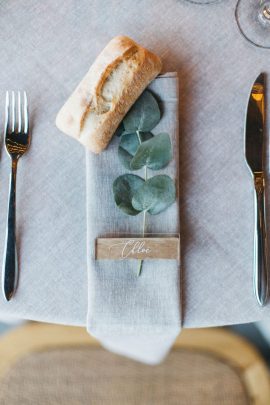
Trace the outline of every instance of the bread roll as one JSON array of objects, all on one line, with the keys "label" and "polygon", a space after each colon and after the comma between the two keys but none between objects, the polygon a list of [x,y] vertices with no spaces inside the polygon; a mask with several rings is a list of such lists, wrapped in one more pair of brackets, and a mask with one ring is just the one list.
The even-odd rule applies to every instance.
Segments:
[{"label": "bread roll", "polygon": [[161,61],[159,57],[139,45],[129,38],[124,36],[119,36],[112,39],[96,59],[86,75],[68,99],[59,112],[56,119],[56,126],[63,132],[73,137],[79,141],[94,153],[99,153],[106,148],[119,124],[132,105],[151,81],[156,77],[161,70]]}]

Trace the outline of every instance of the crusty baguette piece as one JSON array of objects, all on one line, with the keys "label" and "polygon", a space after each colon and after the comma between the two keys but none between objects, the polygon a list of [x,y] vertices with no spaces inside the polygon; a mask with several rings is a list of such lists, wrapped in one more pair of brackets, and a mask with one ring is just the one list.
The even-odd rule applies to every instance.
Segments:
[{"label": "crusty baguette piece", "polygon": [[79,141],[94,153],[99,153],[106,148],[117,128],[125,115],[132,105],[151,81],[160,73],[162,65],[160,58],[139,45],[129,38],[124,36],[117,36],[111,40],[101,53],[96,59],[86,75],[68,99],[59,112],[56,119],[56,126],[63,132],[75,138]]}]

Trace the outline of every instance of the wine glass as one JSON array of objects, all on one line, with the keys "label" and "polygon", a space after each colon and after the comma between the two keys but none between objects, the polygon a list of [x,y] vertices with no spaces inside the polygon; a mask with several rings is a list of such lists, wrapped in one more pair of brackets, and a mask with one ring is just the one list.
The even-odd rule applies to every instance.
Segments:
[{"label": "wine glass", "polygon": [[239,30],[243,37],[252,44],[260,48],[270,49],[270,0],[238,0],[235,11],[235,16]]}]

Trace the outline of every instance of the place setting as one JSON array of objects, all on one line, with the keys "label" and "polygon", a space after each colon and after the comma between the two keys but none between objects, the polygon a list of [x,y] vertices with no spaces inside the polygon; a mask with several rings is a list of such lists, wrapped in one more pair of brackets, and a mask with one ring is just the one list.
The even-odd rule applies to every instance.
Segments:
[{"label": "place setting", "polygon": [[[0,315],[83,327],[108,350],[150,365],[159,364],[165,358],[182,329],[191,327],[216,326],[267,319],[269,315],[269,155],[269,105],[268,101],[270,5],[267,1],[258,3],[248,0],[230,1],[230,7],[223,1],[170,1],[167,8],[162,4],[164,31],[158,31],[158,11],[153,11],[153,27],[149,5],[143,15],[140,3],[135,17],[131,10],[122,11],[115,20],[111,4],[100,18],[96,1],[90,14],[78,13],[70,3],[63,8],[67,11],[54,19],[55,4],[42,5],[39,12],[31,8],[31,24],[0,43],[7,51],[0,65],[4,69],[0,85],[2,101],[2,149],[0,166],[1,200],[0,228],[2,295],[0,301]],[[16,41],[22,41],[21,65],[15,63],[12,69],[4,68],[7,61],[11,60]],[[104,28],[92,37],[91,18]],[[42,17],[44,11],[52,25],[47,32]],[[197,12],[201,27],[193,22]],[[127,17],[134,18],[134,26],[129,25]],[[221,30],[216,23],[222,14]],[[24,15],[24,9],[19,5],[19,14]]]}]

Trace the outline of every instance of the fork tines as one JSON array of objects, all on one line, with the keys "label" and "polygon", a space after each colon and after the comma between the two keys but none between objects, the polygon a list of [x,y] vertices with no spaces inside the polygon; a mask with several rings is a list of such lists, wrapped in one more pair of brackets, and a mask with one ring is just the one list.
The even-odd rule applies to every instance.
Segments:
[{"label": "fork tines", "polygon": [[22,91],[10,91],[12,92],[7,91],[6,94],[5,125],[5,132],[20,133],[27,134],[28,130],[29,123],[28,114],[28,105],[26,93],[25,91],[21,92]]}]

